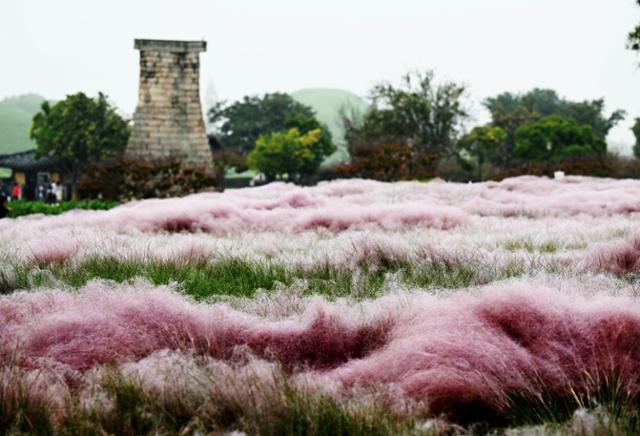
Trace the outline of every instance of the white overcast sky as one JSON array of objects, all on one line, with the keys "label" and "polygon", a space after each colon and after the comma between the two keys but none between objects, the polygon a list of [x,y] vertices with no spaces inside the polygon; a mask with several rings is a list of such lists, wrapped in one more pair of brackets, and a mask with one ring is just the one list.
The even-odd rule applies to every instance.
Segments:
[{"label": "white overcast sky", "polygon": [[137,99],[138,54],[133,48],[133,38],[184,39],[206,39],[209,50],[202,55],[201,92],[213,81],[219,98],[233,100],[244,95],[278,91],[288,92],[307,87],[336,87],[364,95],[378,80],[396,81],[407,69],[434,69],[438,77],[466,83],[479,122],[487,119],[480,103],[484,98],[505,91],[525,91],[536,86],[556,89],[561,95],[571,99],[605,98],[608,109],[622,108],[629,112],[628,120],[609,135],[610,141],[631,144],[634,138],[629,130],[631,118],[640,116],[640,59],[625,48],[626,35],[640,20],[640,10],[633,0],[257,0],[104,0],[0,0],[0,97],[35,92],[52,99],[62,99],[66,94],[82,91],[89,94],[106,92],[124,114],[132,114]]}]

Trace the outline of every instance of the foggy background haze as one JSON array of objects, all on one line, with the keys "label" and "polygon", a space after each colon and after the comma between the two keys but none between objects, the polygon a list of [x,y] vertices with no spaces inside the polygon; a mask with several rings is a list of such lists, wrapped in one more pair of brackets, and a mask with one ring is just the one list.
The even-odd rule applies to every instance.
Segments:
[{"label": "foggy background haze", "polygon": [[476,121],[489,120],[481,100],[505,91],[524,92],[536,87],[554,89],[562,96],[572,100],[605,98],[608,113],[619,108],[628,111],[627,119],[614,128],[608,138],[613,151],[622,143],[630,149],[634,137],[629,129],[633,118],[640,116],[640,59],[625,48],[626,36],[640,19],[634,0],[412,0],[378,1],[225,0],[141,1],[20,0],[0,2],[0,98],[32,92],[56,100],[79,90],[91,95],[104,91],[125,115],[132,115],[136,105],[138,88],[138,52],[133,47],[134,38],[207,40],[209,50],[201,55],[201,96],[212,81],[219,99],[232,101],[247,95],[314,87],[341,88],[365,97],[371,86],[383,80],[397,82],[407,70],[435,69],[437,79],[449,79],[466,84]]}]

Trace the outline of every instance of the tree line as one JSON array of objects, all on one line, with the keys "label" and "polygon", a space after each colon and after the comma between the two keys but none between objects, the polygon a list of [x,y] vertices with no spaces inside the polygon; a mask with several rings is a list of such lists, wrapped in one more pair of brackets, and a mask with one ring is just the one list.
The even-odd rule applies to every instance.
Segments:
[{"label": "tree line", "polygon": [[[374,86],[369,93],[370,109],[362,115],[345,109],[341,114],[350,160],[329,170],[329,177],[360,177],[384,180],[425,179],[439,175],[443,166],[454,166],[460,170],[463,178],[480,180],[519,168],[526,174],[528,165],[550,168],[568,159],[583,158],[598,162],[608,158],[606,138],[610,130],[627,115],[621,109],[606,113],[604,99],[573,101],[563,98],[554,90],[537,88],[521,94],[506,92],[484,100],[483,104],[492,117],[489,123],[465,129],[470,120],[466,104],[466,90],[464,85],[452,82],[438,82],[432,71],[407,73],[397,85],[385,82]],[[311,108],[282,93],[272,93],[261,96],[248,96],[234,103],[219,103],[208,111],[207,118],[214,128],[209,138],[219,187],[224,185],[224,174],[231,168],[241,171],[249,169],[263,173],[268,181],[281,179],[303,184],[316,182],[324,159],[337,149],[328,128],[319,121]],[[93,99],[79,92],[53,105],[46,102],[34,117],[30,135],[37,143],[36,155],[54,157],[65,164],[75,183],[89,166],[123,155],[130,133],[129,122],[121,117],[103,94]],[[628,48],[640,52],[640,24],[628,34]],[[640,160],[640,118],[636,118],[632,130],[636,139],[632,152]]]},{"label": "tree line", "polygon": [[[365,114],[353,113],[346,109],[341,114],[350,160],[327,171],[334,177],[359,177],[383,180],[427,179],[438,175],[442,162],[454,163],[466,179],[478,180],[525,164],[546,164],[552,166],[566,158],[604,159],[607,155],[606,134],[627,115],[621,109],[606,113],[604,99],[573,101],[563,98],[554,90],[537,88],[522,94],[507,92],[486,99],[483,104],[492,116],[489,123],[465,129],[470,119],[466,104],[465,86],[452,82],[437,82],[433,72],[413,72],[404,76],[399,84],[381,83],[372,88],[369,97],[371,105]],[[318,120],[311,108],[282,93],[273,93],[260,96],[248,96],[231,104],[219,103],[207,113],[209,121],[214,128],[209,138],[219,185],[224,184],[223,175],[231,168],[241,171],[248,169],[263,173],[268,181],[279,179],[305,184],[316,181],[324,159],[337,149],[328,128]],[[44,102],[41,112],[34,117],[31,136],[38,144],[38,156],[53,156],[65,161],[75,180],[85,171],[88,165],[121,155],[126,146],[130,131],[129,123],[120,117],[102,93],[95,100],[79,92],[52,106]],[[635,153],[640,159],[640,117],[632,127],[636,138]]]}]

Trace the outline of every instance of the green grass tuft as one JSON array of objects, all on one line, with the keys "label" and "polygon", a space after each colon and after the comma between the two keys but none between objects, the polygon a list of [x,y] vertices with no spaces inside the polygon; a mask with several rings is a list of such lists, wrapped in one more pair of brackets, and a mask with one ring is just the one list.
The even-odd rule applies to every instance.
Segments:
[{"label": "green grass tuft", "polygon": [[456,289],[485,283],[491,280],[518,276],[525,273],[525,267],[518,263],[493,271],[484,271],[477,265],[450,263],[432,260],[417,262],[398,260],[386,260],[372,265],[363,263],[354,270],[345,266],[338,266],[327,263],[307,269],[300,266],[290,266],[268,262],[252,262],[236,258],[227,258],[214,261],[203,259],[181,264],[173,262],[125,260],[109,257],[105,258],[92,258],[79,264],[69,262],[55,263],[25,264],[16,263],[0,274],[0,293],[8,293],[18,289],[64,286],[80,288],[93,279],[103,279],[123,283],[129,282],[139,277],[147,279],[154,285],[167,285],[176,282],[180,290],[198,300],[224,296],[252,298],[258,290],[274,291],[280,284],[288,287],[303,280],[305,294],[320,294],[332,299],[340,297],[351,297],[355,299],[377,298],[385,291],[385,285],[391,278],[410,288],[435,289]]}]

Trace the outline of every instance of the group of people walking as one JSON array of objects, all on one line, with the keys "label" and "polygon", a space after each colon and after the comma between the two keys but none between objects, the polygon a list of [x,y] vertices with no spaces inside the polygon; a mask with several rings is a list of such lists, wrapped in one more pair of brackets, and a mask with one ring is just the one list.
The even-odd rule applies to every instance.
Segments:
[{"label": "group of people walking", "polygon": [[63,200],[64,194],[63,187],[55,182],[40,184],[37,189],[37,199],[44,201],[48,203],[55,203],[59,202]]},{"label": "group of people walking", "polygon": [[12,201],[26,199],[34,199],[44,201],[48,203],[56,203],[62,201],[65,197],[65,191],[64,187],[56,182],[47,182],[39,184],[35,189],[35,192],[31,192],[33,196],[25,195],[25,190],[29,188],[14,182],[12,185],[2,184],[0,188],[0,196],[5,198],[5,201]]},{"label": "group of people walking", "polygon": [[[0,218],[6,217],[9,213],[9,209],[6,203],[24,199],[25,198],[24,193],[25,187],[16,182],[12,184],[2,184],[0,187]],[[43,201],[50,204],[57,203],[63,200],[65,195],[65,190],[63,186],[55,182],[47,182],[38,185],[35,190],[35,199]],[[26,198],[34,198],[27,195]]]},{"label": "group of people walking", "polygon": [[7,199],[18,200],[22,199],[22,186],[17,183],[13,183],[13,185],[11,188],[5,184],[3,184],[0,190],[0,197],[4,198],[6,202]]}]

